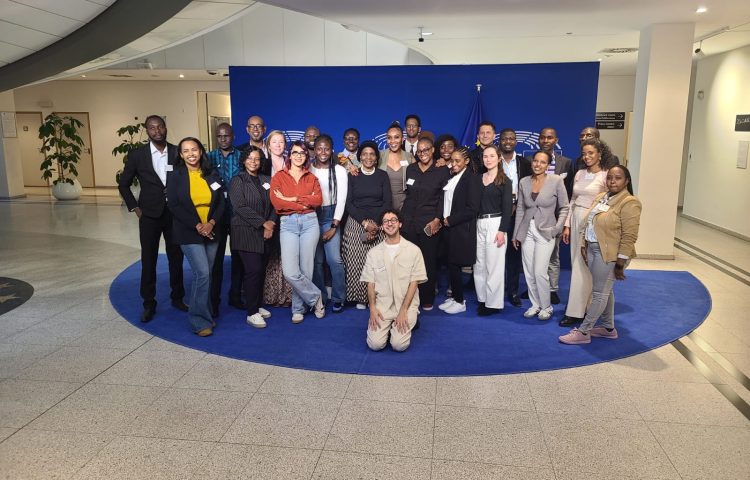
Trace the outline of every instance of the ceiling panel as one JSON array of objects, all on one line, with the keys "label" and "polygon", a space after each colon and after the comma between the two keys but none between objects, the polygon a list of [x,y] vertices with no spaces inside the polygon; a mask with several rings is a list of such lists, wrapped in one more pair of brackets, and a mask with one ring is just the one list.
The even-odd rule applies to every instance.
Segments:
[{"label": "ceiling panel", "polygon": [[0,41],[2,41],[33,50],[37,50],[61,38],[57,36],[20,26],[0,20]]},{"label": "ceiling panel", "polygon": [[107,2],[103,5],[86,0],[11,0],[18,3],[44,11],[83,22],[87,22],[106,9],[109,4],[113,3],[114,0]]},{"label": "ceiling panel", "polygon": [[70,33],[84,24],[84,23],[70,18],[64,17],[8,0],[0,0],[0,19],[15,24],[39,31],[48,33],[62,37]]},{"label": "ceiling panel", "polygon": [[0,41],[0,60],[7,63],[11,63],[33,52],[33,50],[28,49]]}]

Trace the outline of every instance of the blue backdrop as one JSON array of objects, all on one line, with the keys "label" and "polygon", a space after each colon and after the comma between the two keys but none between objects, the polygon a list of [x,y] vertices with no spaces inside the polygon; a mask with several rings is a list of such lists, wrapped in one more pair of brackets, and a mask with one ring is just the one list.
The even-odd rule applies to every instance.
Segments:
[{"label": "blue backdrop", "polygon": [[306,127],[312,123],[334,138],[336,151],[341,151],[343,132],[347,127],[359,128],[363,140],[383,135],[388,125],[395,119],[403,123],[406,113],[417,113],[422,118],[422,128],[437,134],[450,133],[460,139],[468,120],[476,95],[476,84],[481,84],[481,99],[485,119],[493,121],[499,130],[508,126],[518,131],[518,152],[535,149],[539,130],[546,126],[556,127],[559,138],[559,146],[565,155],[574,158],[578,156],[578,135],[583,126],[594,125],[599,71],[598,61],[581,63],[433,66],[327,67],[230,67],[230,85],[232,121],[235,126],[237,145],[249,139],[244,127],[250,115],[261,115],[269,130],[277,129],[287,131],[290,138],[299,138]]}]

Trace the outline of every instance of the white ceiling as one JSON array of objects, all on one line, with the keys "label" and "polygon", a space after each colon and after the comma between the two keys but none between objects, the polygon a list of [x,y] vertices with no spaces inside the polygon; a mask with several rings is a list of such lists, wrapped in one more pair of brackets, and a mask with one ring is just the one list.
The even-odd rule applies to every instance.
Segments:
[{"label": "white ceiling", "polygon": [[[399,41],[430,58],[436,64],[522,63],[602,60],[601,72],[605,74],[634,74],[638,54],[618,54],[607,57],[598,52],[605,48],[622,47],[638,47],[640,31],[652,23],[696,22],[696,39],[726,26],[734,29],[705,41],[702,47],[707,56],[750,44],[750,0],[465,0],[461,1],[435,0],[381,0],[377,1],[305,0],[264,0],[265,3],[320,17]],[[433,33],[421,43],[417,41],[419,26]],[[696,8],[702,4],[708,8],[707,13],[697,14]]]},{"label": "white ceiling", "polygon": [[0,66],[6,65],[42,49],[63,38],[87,23],[101,13],[116,0],[0,0]]}]

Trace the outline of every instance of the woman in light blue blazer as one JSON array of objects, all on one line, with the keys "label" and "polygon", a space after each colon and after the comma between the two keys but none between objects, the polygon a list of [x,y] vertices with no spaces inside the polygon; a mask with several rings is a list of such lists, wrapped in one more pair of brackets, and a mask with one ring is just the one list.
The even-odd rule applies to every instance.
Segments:
[{"label": "woman in light blue blazer", "polygon": [[551,254],[554,249],[556,236],[562,232],[568,212],[568,198],[563,179],[559,175],[545,173],[551,161],[550,153],[539,151],[534,154],[531,165],[533,174],[520,180],[518,190],[518,198],[513,243],[515,249],[521,248],[524,272],[532,306],[523,314],[527,318],[537,316],[539,320],[547,321],[551,318],[553,311],[550,300],[548,269]]}]

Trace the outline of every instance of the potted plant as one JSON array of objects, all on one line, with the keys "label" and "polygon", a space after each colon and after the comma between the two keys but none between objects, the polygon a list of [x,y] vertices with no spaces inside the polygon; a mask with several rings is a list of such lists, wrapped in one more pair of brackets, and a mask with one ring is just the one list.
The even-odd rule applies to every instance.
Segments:
[{"label": "potted plant", "polygon": [[[121,137],[121,143],[112,150],[112,155],[116,157],[118,155],[123,155],[122,161],[124,166],[127,161],[129,153],[134,150],[148,143],[144,136],[145,127],[143,123],[135,123],[137,124],[123,126],[116,131],[118,137]],[[138,198],[140,189],[137,177],[134,177],[131,188],[136,199]],[[123,171],[121,169],[116,172],[116,181],[119,185],[120,177]]]},{"label": "potted plant", "polygon": [[55,174],[57,178],[53,180],[52,194],[59,200],[73,200],[79,198],[82,192],[82,187],[76,178],[77,174],[77,164],[80,159],[84,142],[78,133],[78,129],[82,127],[83,123],[76,119],[68,116],[61,117],[53,113],[47,116],[39,129],[39,138],[43,140],[41,151],[45,158],[40,166],[43,180],[50,180]]}]

